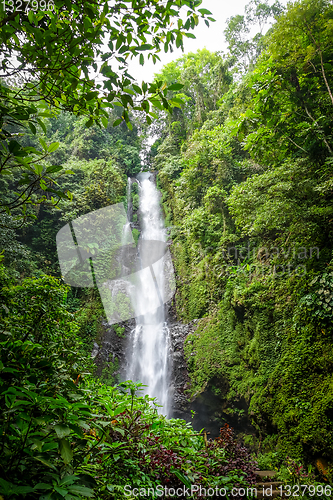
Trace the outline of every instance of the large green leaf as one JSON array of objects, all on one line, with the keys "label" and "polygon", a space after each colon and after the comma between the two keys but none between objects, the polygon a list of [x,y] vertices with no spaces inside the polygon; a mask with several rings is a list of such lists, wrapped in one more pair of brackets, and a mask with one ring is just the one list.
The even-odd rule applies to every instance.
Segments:
[{"label": "large green leaf", "polygon": [[55,142],[51,144],[50,145],[48,148],[48,152],[51,153],[55,151],[57,148],[58,150],[59,145],[59,142]]},{"label": "large green leaf", "polygon": [[57,469],[54,464],[51,463],[48,459],[43,456],[33,456],[34,459],[55,470],[57,470]]},{"label": "large green leaf", "polygon": [[58,438],[61,439],[68,436],[71,432],[71,428],[66,425],[62,424],[56,424],[55,427],[54,426]]},{"label": "large green leaf", "polygon": [[184,473],[177,469],[171,468],[170,471],[171,472],[181,481],[187,488],[191,488],[191,483],[188,478],[188,477],[184,475]]},{"label": "large green leaf", "polygon": [[63,497],[64,497],[68,494],[68,490],[55,485],[54,488],[54,490],[58,493]]},{"label": "large green leaf", "polygon": [[169,86],[168,89],[169,90],[171,91],[183,89],[182,88],[185,86],[181,84],[173,84]]},{"label": "large green leaf", "polygon": [[70,445],[69,441],[66,439],[60,439],[59,442],[59,450],[62,458],[65,464],[69,464],[73,458],[73,452]]},{"label": "large green leaf", "polygon": [[76,485],[74,486],[70,486],[68,487],[68,491],[71,493],[77,494],[83,496],[83,497],[92,498],[94,497],[94,493],[93,490],[84,486],[80,486]]},{"label": "large green leaf", "polygon": [[76,482],[80,479],[78,476],[72,475],[67,475],[63,477],[59,483],[59,486],[70,485],[71,485]]}]

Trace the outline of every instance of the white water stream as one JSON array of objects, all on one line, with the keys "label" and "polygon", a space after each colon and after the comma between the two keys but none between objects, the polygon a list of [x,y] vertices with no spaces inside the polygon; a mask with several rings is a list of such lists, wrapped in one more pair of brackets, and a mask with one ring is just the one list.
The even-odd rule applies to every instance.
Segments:
[{"label": "white water stream", "polygon": [[[161,296],[158,291],[163,291],[165,287],[165,262],[163,258],[151,266],[144,268],[139,274],[136,286],[131,288],[131,299],[134,309],[137,313],[136,318],[136,328],[132,331],[129,343],[129,357],[126,378],[135,381],[139,381],[145,385],[144,394],[157,398],[157,403],[161,405],[160,413],[168,414],[169,406],[168,392],[170,367],[168,362],[170,341],[168,328],[165,319],[164,305],[161,300]],[[137,176],[139,181],[139,191],[141,226],[142,232],[140,238],[146,240],[165,241],[165,230],[159,203],[160,195],[155,185],[150,178],[150,173],[142,173]],[[149,245],[142,245],[141,258],[143,262],[148,261],[150,257]]]}]

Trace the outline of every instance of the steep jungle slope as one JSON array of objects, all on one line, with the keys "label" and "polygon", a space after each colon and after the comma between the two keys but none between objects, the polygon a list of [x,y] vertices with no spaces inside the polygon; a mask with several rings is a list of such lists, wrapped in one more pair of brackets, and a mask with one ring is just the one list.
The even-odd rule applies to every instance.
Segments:
[{"label": "steep jungle slope", "polygon": [[[95,126],[85,128],[85,119],[63,111],[57,116],[45,119],[45,141],[58,144],[58,148],[51,154],[50,160],[55,165],[52,170],[63,169],[65,173],[57,179],[58,188],[70,192],[70,199],[61,201],[55,206],[40,203],[28,206],[27,213],[29,217],[23,226],[8,216],[0,235],[0,245],[3,250],[2,256],[3,262],[11,279],[15,282],[31,276],[42,278],[45,274],[61,278],[56,245],[56,233],[69,221],[74,220],[82,215],[119,202],[126,202],[126,193],[127,177],[136,174],[141,168],[140,152],[143,138],[138,133],[139,120],[134,123],[131,131],[123,124],[116,128],[112,127],[112,123],[117,116],[110,114],[110,123],[105,129]],[[98,341],[102,332],[101,319],[104,313],[98,290],[93,288],[72,288],[66,293],[66,301],[71,313],[74,313],[80,327],[79,335],[83,341],[84,349],[90,355],[94,342]],[[3,177],[0,186],[3,197],[9,199],[19,179],[18,175]],[[25,146],[38,148],[39,142],[34,134],[27,130],[21,141]]]},{"label": "steep jungle slope", "polygon": [[[199,51],[165,67],[164,72],[172,83],[183,85],[180,96],[186,101],[168,121],[152,154],[163,196],[163,204],[172,241],[172,249],[178,280],[176,299],[177,315],[184,321],[200,318],[196,331],[187,337],[185,347],[192,384],[191,395],[194,396],[209,387],[218,394],[225,379],[228,384],[227,397],[230,403],[242,397],[248,401],[250,416],[258,432],[260,448],[283,455],[310,458],[325,456],[333,459],[333,346],[332,333],[333,290],[332,229],[332,148],[333,6],[326,0],[305,0],[290,4],[261,42],[262,52],[253,69],[232,81],[233,61]],[[190,84],[188,67],[198,76],[195,84]],[[217,88],[217,97],[209,91]],[[217,74],[222,85],[216,86]]]}]

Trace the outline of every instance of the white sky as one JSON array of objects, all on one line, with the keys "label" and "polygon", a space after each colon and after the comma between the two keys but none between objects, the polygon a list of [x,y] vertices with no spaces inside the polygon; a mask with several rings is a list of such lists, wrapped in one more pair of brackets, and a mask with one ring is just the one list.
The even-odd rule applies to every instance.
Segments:
[{"label": "white sky", "polygon": [[[204,0],[199,8],[206,8],[212,12],[212,17],[217,21],[213,23],[211,21],[208,29],[203,20],[199,15],[199,24],[192,32],[196,37],[196,39],[184,38],[184,54],[190,52],[195,52],[199,49],[205,48],[213,52],[220,51],[227,52],[227,46],[223,33],[226,27],[226,20],[230,17],[238,14],[243,15],[246,7],[250,0]],[[129,64],[128,72],[140,83],[143,81],[149,82],[153,80],[154,73],[158,73],[165,64],[177,59],[183,55],[182,50],[175,47],[173,53],[160,53],[161,62],[157,62],[155,65],[145,57],[145,62],[144,66],[140,66],[138,60],[133,59]],[[287,5],[287,0],[279,0],[283,5]]]}]

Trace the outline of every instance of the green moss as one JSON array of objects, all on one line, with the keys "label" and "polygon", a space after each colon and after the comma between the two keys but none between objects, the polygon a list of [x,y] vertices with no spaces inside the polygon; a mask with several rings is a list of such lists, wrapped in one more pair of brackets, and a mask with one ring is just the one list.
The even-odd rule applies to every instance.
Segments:
[{"label": "green moss", "polygon": [[118,377],[113,374],[119,369],[119,362],[117,358],[116,358],[114,362],[108,362],[107,364],[103,369],[100,378],[101,382],[108,386],[113,386],[119,382]]},{"label": "green moss", "polygon": [[125,331],[125,327],[122,327],[118,325],[114,325],[114,327],[113,327],[118,337],[123,338],[125,338],[126,335],[124,333]]},{"label": "green moss", "polygon": [[135,228],[133,228],[132,231],[133,238],[135,242],[136,246],[137,245],[140,234],[140,231]]},{"label": "green moss", "polygon": [[70,308],[75,307],[74,316],[79,326],[79,335],[83,341],[83,347],[88,356],[90,355],[95,341],[99,341],[102,335],[103,331],[101,319],[105,317],[104,309],[97,289],[86,289],[80,296],[79,298],[74,299],[72,293],[67,298]]},{"label": "green moss", "polygon": [[132,192],[132,207],[133,211],[137,211],[139,208],[139,195],[137,194],[133,194]]}]

